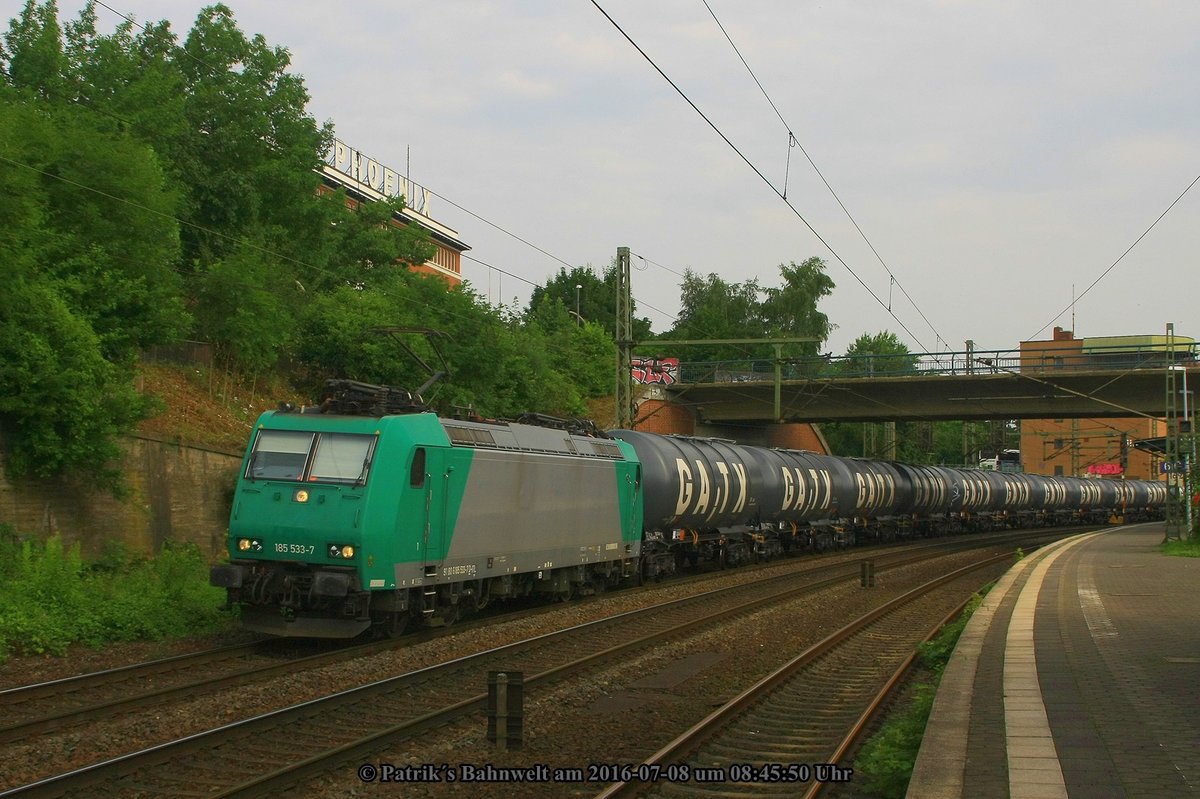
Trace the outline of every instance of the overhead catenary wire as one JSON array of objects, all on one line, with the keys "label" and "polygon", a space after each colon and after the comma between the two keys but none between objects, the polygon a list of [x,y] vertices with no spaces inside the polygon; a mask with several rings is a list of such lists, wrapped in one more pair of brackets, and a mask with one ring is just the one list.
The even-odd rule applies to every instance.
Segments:
[{"label": "overhead catenary wire", "polygon": [[799,211],[762,172],[725,134],[608,13],[596,0],[591,0],[592,4],[647,62],[734,152],[781,200],[803,224],[862,287],[900,326],[916,344],[923,349],[927,349],[918,336],[894,313],[888,309],[886,304]]},{"label": "overhead catenary wire", "polygon": [[1081,294],[1072,297],[1071,303],[1058,312],[1055,316],[1032,335],[1028,340],[1033,340],[1067,312],[1073,309],[1078,300],[1085,296],[1094,288],[1129,254],[1200,180],[1200,175],[1196,175],[1188,185],[1134,241],[1126,250],[1095,279],[1088,286]]},{"label": "overhead catenary wire", "polygon": [[[910,295],[882,257],[828,180],[794,133],[794,129],[784,117],[716,14],[707,0],[702,0],[713,19],[788,133],[788,156],[782,197],[786,202],[787,181],[790,170],[790,147],[795,146],[800,150],[856,230],[888,274],[892,284],[895,284],[936,336],[938,341],[945,341],[945,339]],[[890,298],[886,309],[891,313]]]}]

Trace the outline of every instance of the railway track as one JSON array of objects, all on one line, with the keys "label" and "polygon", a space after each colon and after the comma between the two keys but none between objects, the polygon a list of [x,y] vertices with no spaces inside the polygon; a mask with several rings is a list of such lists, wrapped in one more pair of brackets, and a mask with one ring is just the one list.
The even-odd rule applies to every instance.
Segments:
[{"label": "railway track", "polygon": [[23,740],[70,726],[94,722],[115,715],[206,694],[227,687],[365,656],[397,646],[395,641],[373,642],[305,655],[314,646],[290,641],[258,641],[162,659],[0,691],[0,713],[4,714],[0,728],[0,744]]},{"label": "railway track", "polygon": [[[419,636],[350,646],[336,646],[333,650],[309,654],[314,642],[275,640],[254,642],[172,657],[0,691],[0,744],[15,742],[69,727],[90,724],[102,719],[209,694],[233,686],[240,686],[371,655],[429,637],[428,633]],[[1002,533],[990,539],[946,540],[919,547],[897,547],[875,553],[878,558],[900,558],[892,565],[899,565],[919,556],[922,550],[976,545],[985,541],[1025,540],[1030,533]],[[796,561],[797,571],[812,571],[815,562]],[[816,561],[816,568],[831,568]]]},{"label": "railway track", "polygon": [[[858,578],[857,557],[853,564],[841,563],[704,593],[530,639],[264,714],[7,791],[0,796],[123,795],[166,795],[183,792],[209,796],[249,796],[280,789],[376,751],[384,745],[481,711],[486,696],[482,691],[489,670],[523,671],[526,686],[549,684],[673,638]],[[931,555],[900,550],[876,556],[880,572],[910,564]]]},{"label": "railway track", "polygon": [[[628,799],[632,797],[680,797],[745,796],[812,799],[826,783],[849,782],[854,770],[841,763],[872,714],[911,664],[917,644],[928,639],[963,609],[960,603],[949,615],[935,614],[940,620],[929,629],[930,608],[921,604],[936,592],[972,579],[977,571],[1005,559],[996,555],[955,571],[910,590],[840,628],[728,702],[641,763],[632,766],[595,799]],[[882,679],[863,663],[888,664],[889,675]]]}]

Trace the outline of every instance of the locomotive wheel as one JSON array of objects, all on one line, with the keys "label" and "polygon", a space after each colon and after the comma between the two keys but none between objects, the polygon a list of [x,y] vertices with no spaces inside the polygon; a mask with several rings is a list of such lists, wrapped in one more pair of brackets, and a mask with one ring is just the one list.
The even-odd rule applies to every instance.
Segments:
[{"label": "locomotive wheel", "polygon": [[393,613],[385,626],[387,631],[386,633],[387,637],[396,637],[402,635],[407,628],[410,615],[406,612],[400,613]]},{"label": "locomotive wheel", "polygon": [[442,608],[439,615],[442,621],[442,626],[450,627],[460,619],[460,608],[458,604],[450,604]]},{"label": "locomotive wheel", "polygon": [[410,615],[406,612],[388,614],[383,620],[372,625],[370,629],[372,638],[383,639],[397,637],[403,634],[407,627]]}]

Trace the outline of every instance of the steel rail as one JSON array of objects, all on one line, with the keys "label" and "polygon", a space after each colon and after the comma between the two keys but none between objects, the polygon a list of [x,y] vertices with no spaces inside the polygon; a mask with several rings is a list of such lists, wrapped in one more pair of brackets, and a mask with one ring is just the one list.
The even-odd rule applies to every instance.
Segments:
[{"label": "steel rail", "polygon": [[[645,619],[660,623],[667,608],[683,613],[685,620],[654,633],[644,634],[541,671],[525,679],[526,685],[547,681],[596,664],[618,654],[730,618],[858,578],[857,564],[837,563],[803,573],[794,571],[764,581],[711,590],[519,641],[236,722],[91,765],[0,793],[2,797],[58,796],[94,786],[100,781],[118,778],[171,761],[179,762],[186,754],[221,745],[244,735],[261,741],[262,734],[287,724],[304,724],[335,709],[369,697],[373,700],[417,681],[490,662],[496,658],[539,647],[556,650],[573,635],[594,646],[597,631]],[[456,719],[483,706],[484,694],[474,694],[378,730],[227,789],[218,796],[252,795],[290,785],[312,773],[327,770],[332,760],[339,763],[353,754],[377,748],[383,741]],[[732,599],[740,592],[760,595],[713,613],[696,615],[691,606],[710,604],[719,594]],[[797,586],[784,585],[799,576],[812,577],[824,570],[837,570],[834,576]],[[894,569],[920,559],[902,551],[882,569]],[[781,583],[784,587],[764,597],[761,592]]]},{"label": "steel rail", "polygon": [[[803,669],[879,619],[912,602],[925,596],[933,590],[977,570],[1009,558],[1012,554],[1006,553],[991,557],[941,576],[907,592],[883,604],[829,635],[736,696],[642,762],[642,766],[651,768],[681,762],[703,744],[719,735],[721,730],[751,707],[790,681]],[[653,787],[639,782],[622,781],[614,782],[594,799],[612,799],[635,796]]]}]

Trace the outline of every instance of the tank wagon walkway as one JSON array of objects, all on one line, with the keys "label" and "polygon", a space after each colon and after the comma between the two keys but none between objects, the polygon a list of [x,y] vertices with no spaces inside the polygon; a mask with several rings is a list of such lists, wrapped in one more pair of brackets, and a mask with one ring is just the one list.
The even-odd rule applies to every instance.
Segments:
[{"label": "tank wagon walkway", "polygon": [[1021,560],[997,583],[969,623],[944,674],[908,791],[910,799],[977,797],[1049,798],[1200,797],[1200,559],[1161,556],[1162,523],[1131,526],[1069,538]]}]

